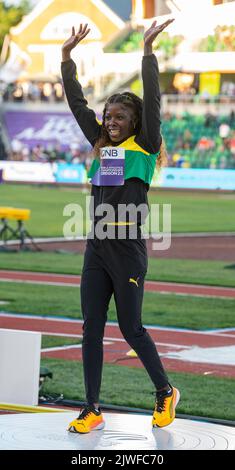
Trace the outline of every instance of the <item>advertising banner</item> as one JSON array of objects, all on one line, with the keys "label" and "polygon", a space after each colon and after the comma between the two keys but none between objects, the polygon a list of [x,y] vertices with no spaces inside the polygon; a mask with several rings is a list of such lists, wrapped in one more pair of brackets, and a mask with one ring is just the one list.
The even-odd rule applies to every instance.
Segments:
[{"label": "advertising banner", "polygon": [[4,181],[29,182],[36,182],[51,183],[55,182],[54,170],[54,166],[49,163],[26,162],[10,161],[0,161],[0,171],[2,170],[3,174],[2,175]]},{"label": "advertising banner", "polygon": [[230,170],[222,169],[224,170],[214,169],[194,169],[172,168],[163,168],[159,173],[155,170],[152,186],[155,186],[167,188],[183,188],[194,189],[231,190],[235,190],[235,170]]},{"label": "advertising banner", "polygon": [[56,182],[65,183],[86,183],[87,181],[87,172],[83,164],[67,164],[60,163],[56,165],[56,169],[55,176]]},{"label": "advertising banner", "polygon": [[[40,183],[74,183],[83,184],[88,182],[87,172],[83,164],[51,163],[28,162],[14,161],[0,161],[0,184],[2,171],[2,181],[8,181]],[[159,172],[155,171],[151,186],[154,187],[194,189],[229,190],[235,191],[235,170],[223,169],[197,169],[175,168],[164,168]]]},{"label": "advertising banner", "polygon": [[203,95],[204,94],[208,94],[211,96],[217,96],[220,92],[220,77],[221,77],[220,73],[216,72],[212,72],[208,73],[201,73],[199,77],[199,93]]},{"label": "advertising banner", "polygon": [[48,146],[59,144],[62,149],[66,149],[75,141],[80,143],[87,142],[83,134],[74,117],[69,113],[36,112],[22,111],[6,111],[4,117],[8,134],[10,140],[16,139],[31,148],[40,143],[44,148],[48,148]]}]

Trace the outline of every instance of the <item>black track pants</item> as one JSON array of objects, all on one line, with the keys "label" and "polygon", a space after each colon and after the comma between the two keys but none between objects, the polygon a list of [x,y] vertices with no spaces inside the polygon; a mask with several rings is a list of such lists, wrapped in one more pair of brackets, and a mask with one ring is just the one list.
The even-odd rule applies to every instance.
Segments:
[{"label": "black track pants", "polygon": [[96,239],[87,241],[81,284],[81,303],[84,322],[83,327],[83,342],[82,346],[84,374],[87,403],[98,403],[101,384],[103,357],[103,338],[108,308],[112,294],[114,294],[118,320],[121,332],[131,348],[135,350],[147,371],[156,389],[160,389],[168,385],[168,379],[164,370],[153,340],[142,325],[141,318],[141,313],[144,289],[144,279],[147,269],[147,257],[145,240],[141,239],[129,240],[106,239],[102,241]]}]

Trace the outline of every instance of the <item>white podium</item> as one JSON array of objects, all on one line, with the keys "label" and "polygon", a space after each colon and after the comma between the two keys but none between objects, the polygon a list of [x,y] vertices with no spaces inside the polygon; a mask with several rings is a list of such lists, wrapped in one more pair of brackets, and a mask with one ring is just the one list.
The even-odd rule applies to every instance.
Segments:
[{"label": "white podium", "polygon": [[38,405],[39,381],[40,373],[41,333],[37,333],[28,331],[4,329],[0,329],[0,402],[24,405]]}]

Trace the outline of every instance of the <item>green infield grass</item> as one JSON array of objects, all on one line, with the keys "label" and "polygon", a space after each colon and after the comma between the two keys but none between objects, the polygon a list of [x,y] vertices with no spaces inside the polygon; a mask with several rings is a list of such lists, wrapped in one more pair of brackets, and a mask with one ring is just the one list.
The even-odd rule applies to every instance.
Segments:
[{"label": "green infield grass", "polygon": [[44,349],[48,348],[61,347],[71,345],[77,345],[81,344],[82,340],[83,339],[63,336],[62,336],[42,335],[42,339],[41,348]]},{"label": "green infield grass", "polygon": [[[150,293],[146,293],[144,298],[143,315],[144,324],[199,329],[229,327],[234,326],[235,299],[217,299]],[[227,377],[220,378],[212,376],[170,372],[169,377],[170,381],[181,390],[181,400],[177,409],[178,413],[232,420],[235,420],[234,393],[235,380]],[[79,288],[0,282],[0,299],[8,302],[0,307],[7,312],[38,314],[45,316],[55,316],[75,318],[81,318]],[[104,365],[101,395],[101,403],[148,409],[153,409],[153,386],[144,369],[108,364]],[[84,401],[84,392],[82,366],[80,362],[54,359],[44,357],[41,361],[41,366],[47,367],[53,374],[53,379],[47,379],[44,383],[39,396],[47,394],[51,396],[63,394],[65,399]],[[81,344],[81,338],[63,337],[43,335],[42,347],[47,348],[70,345]],[[115,303],[111,300],[108,319],[116,321]],[[226,392],[226,400],[223,398]]]},{"label": "green infield grass", "polygon": [[[143,311],[143,322],[147,324],[176,327],[199,329],[234,327],[235,299],[226,299],[208,298],[171,294],[163,294],[146,292],[144,296]],[[2,305],[2,309],[6,312],[42,315],[43,316],[61,316],[59,317],[81,318],[80,295],[79,288],[75,287],[50,286],[44,285],[0,282],[0,300],[8,303]],[[114,302],[112,298],[110,305],[108,316],[108,320],[112,321],[116,321],[116,311]]]},{"label": "green infield grass", "polygon": [[[181,399],[177,408],[177,413],[206,417],[231,420],[235,420],[234,392],[235,384],[235,380],[230,378],[223,378],[205,375],[197,375],[186,373],[180,373],[170,372],[169,375],[170,382],[180,389]],[[152,410],[154,403],[154,388],[145,370],[141,368],[137,368],[117,365],[104,364],[100,401],[102,407],[102,403],[116,405],[147,409]],[[84,401],[85,397],[83,381],[83,367],[81,363],[74,361],[64,361],[60,359],[42,358],[41,365],[48,368],[53,374],[53,378],[45,381],[42,389],[41,394],[58,395],[63,394],[65,399],[72,400]]]},{"label": "green infield grass", "polygon": [[[199,284],[207,284],[209,285],[235,287],[235,263],[231,262],[207,260],[164,259],[149,258],[148,271],[145,279],[160,281],[177,282]],[[81,274],[83,262],[83,255],[70,253],[32,252],[24,252],[12,253],[2,252],[0,255],[0,269],[18,270],[46,272],[65,274]]]},{"label": "green infield grass", "polygon": [[[12,206],[22,208],[29,208],[32,212],[32,217],[26,224],[28,229],[33,236],[48,237],[59,236],[63,236],[63,226],[69,217],[64,217],[63,214],[64,207],[69,204],[78,204],[83,208],[84,214],[84,223],[86,216],[85,210],[86,202],[86,198],[89,194],[89,189],[77,189],[70,187],[63,187],[31,185],[3,185],[0,186],[0,202],[1,206]],[[235,221],[231,214],[233,214],[235,209],[235,194],[227,193],[194,192],[170,191],[159,191],[153,190],[149,192],[149,200],[150,204],[160,204],[160,213],[162,209],[162,204],[172,204],[172,232],[218,232],[235,231]]]}]

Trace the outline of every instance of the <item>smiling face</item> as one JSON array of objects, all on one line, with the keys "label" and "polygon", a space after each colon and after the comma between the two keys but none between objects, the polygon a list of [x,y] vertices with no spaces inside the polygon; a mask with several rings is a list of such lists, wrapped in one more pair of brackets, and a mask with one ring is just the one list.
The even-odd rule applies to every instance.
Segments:
[{"label": "smiling face", "polygon": [[113,103],[107,105],[104,122],[104,125],[107,132],[111,141],[117,143],[125,140],[134,134],[135,118],[134,112],[130,107],[126,106],[121,103]]}]

